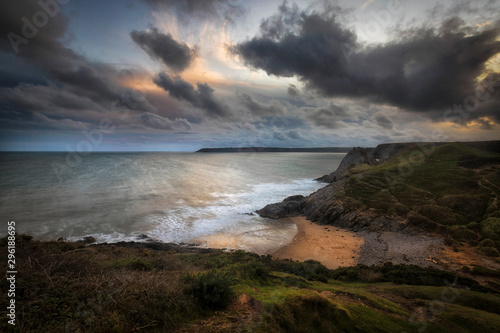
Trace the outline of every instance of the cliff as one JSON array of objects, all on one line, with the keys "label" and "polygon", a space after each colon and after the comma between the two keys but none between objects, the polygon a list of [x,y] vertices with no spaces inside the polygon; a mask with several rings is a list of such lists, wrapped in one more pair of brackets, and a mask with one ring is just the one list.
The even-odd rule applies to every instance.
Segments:
[{"label": "cliff", "polygon": [[362,165],[370,166],[382,163],[388,160],[404,149],[416,144],[412,143],[398,143],[394,144],[384,144],[380,145],[375,148],[362,148],[356,147],[351,150],[348,153],[341,162],[338,169],[328,175],[325,175],[317,179],[318,181],[330,183],[347,178],[355,165],[361,166]]},{"label": "cliff", "polygon": [[422,143],[388,144],[366,149],[356,148],[347,154],[336,171],[317,179],[330,184],[306,197],[292,196],[279,203],[268,205],[257,212],[263,217],[276,218],[298,215],[304,215],[313,222],[348,228],[355,231],[365,230],[372,231],[408,231],[423,230],[440,234],[451,243],[468,241],[473,246],[487,245],[490,249],[482,251],[497,255],[500,248],[500,211],[498,207],[498,196],[500,196],[500,155],[497,151],[500,145],[500,141],[492,142],[458,143]]}]

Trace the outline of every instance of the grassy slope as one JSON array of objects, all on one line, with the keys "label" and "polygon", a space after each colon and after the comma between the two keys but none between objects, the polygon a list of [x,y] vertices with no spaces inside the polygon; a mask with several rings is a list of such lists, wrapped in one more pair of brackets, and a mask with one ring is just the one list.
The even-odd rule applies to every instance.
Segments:
[{"label": "grassy slope", "polygon": [[[261,332],[376,332],[414,331],[425,326],[427,332],[464,331],[494,332],[500,325],[500,296],[485,289],[474,281],[466,278],[455,280],[460,285],[468,286],[469,290],[447,288],[444,283],[456,279],[452,273],[413,266],[354,267],[331,271],[315,261],[300,263],[278,260],[240,251],[230,253],[178,254],[154,250],[146,247],[141,249],[116,246],[85,247],[81,244],[56,242],[44,243],[25,240],[19,237],[17,247],[17,332],[128,332],[137,330],[159,332],[167,331],[194,332],[248,331]],[[203,308],[191,291],[186,274],[209,270],[228,273],[233,279],[234,301],[225,309]],[[5,319],[0,324],[0,331],[10,331]],[[8,282],[2,278],[0,288],[6,291]],[[2,245],[0,252],[6,255],[6,247]],[[443,294],[446,302],[442,304]]]},{"label": "grassy slope", "polygon": [[428,230],[437,231],[449,237],[447,242],[467,242],[471,245],[486,249],[484,251],[497,255],[500,248],[500,215],[498,199],[500,195],[500,154],[475,149],[459,143],[436,146],[412,146],[387,162],[371,168],[362,168],[358,165],[353,169],[357,176],[349,179],[344,193],[340,195],[345,204],[352,208],[372,208],[382,213],[406,218],[410,224],[423,227]]}]

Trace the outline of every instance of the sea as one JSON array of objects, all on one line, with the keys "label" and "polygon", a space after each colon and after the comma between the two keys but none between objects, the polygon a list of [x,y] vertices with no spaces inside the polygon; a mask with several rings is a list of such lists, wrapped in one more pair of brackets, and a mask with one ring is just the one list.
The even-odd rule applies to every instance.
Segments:
[{"label": "sea", "polygon": [[[39,240],[58,240],[77,241],[91,235],[97,243],[127,241],[151,241],[196,244],[203,247],[241,249],[261,254],[291,241],[297,230],[295,224],[286,219],[274,220],[260,217],[254,212],[268,204],[278,202],[291,195],[307,195],[326,185],[313,179],[336,170],[345,153],[198,153],[188,152],[94,153],[84,156],[73,156],[69,153],[5,153],[0,153],[0,216],[4,222],[16,221],[16,233],[28,234]],[[0,235],[7,234],[6,222]]]}]

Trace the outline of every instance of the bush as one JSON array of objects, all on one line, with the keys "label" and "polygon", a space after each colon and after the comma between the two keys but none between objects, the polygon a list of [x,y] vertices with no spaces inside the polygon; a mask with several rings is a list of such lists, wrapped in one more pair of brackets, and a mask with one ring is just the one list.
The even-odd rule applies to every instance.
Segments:
[{"label": "bush", "polygon": [[451,234],[454,239],[460,241],[466,241],[477,240],[477,233],[474,232],[470,230],[463,228],[459,228],[452,231]]},{"label": "bush", "polygon": [[474,266],[472,270],[472,273],[477,275],[495,277],[500,277],[500,270],[495,270],[480,266]]},{"label": "bush", "polygon": [[192,274],[187,273],[184,277],[185,282],[188,284],[187,292],[192,295],[199,306],[203,308],[218,309],[222,309],[226,308],[234,297],[234,294],[231,287],[235,282],[230,273],[217,270],[212,270],[204,273]]},{"label": "bush", "polygon": [[270,268],[261,262],[254,261],[248,263],[237,266],[235,268],[241,277],[246,278],[252,280],[256,280],[265,281],[269,279]]},{"label": "bush", "polygon": [[495,248],[496,246],[495,242],[493,240],[489,239],[486,239],[481,242],[481,247],[490,247]]},{"label": "bush", "polygon": [[493,240],[499,240],[500,238],[500,218],[491,217],[481,222],[481,233],[485,238],[489,238]]},{"label": "bush", "polygon": [[482,247],[480,250],[481,253],[488,256],[495,257],[499,257],[500,255],[499,251],[495,248],[491,247]]},{"label": "bush", "polygon": [[465,286],[471,289],[480,291],[484,289],[479,283],[469,278],[457,276],[456,274],[431,267],[422,267],[414,265],[394,265],[386,263],[382,266],[373,266],[359,265],[351,267],[343,267],[333,271],[333,278],[339,280],[350,281],[373,282],[390,282],[398,284],[418,285],[439,286],[446,285],[447,281],[456,281],[458,285]]},{"label": "bush", "polygon": [[308,260],[304,262],[298,262],[286,260],[277,261],[271,262],[270,266],[272,270],[280,271],[296,275],[308,280],[325,282],[326,283],[331,276],[331,271],[320,263],[314,260]]}]

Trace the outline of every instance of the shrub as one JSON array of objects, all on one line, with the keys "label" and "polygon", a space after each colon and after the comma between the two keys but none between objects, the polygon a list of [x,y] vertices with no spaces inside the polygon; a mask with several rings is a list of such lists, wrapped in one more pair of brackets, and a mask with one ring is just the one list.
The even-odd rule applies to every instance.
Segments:
[{"label": "shrub", "polygon": [[481,247],[490,247],[495,248],[496,246],[495,242],[493,240],[489,239],[486,239],[481,242]]},{"label": "shrub", "polygon": [[453,238],[460,241],[464,241],[477,240],[477,233],[474,232],[470,230],[463,228],[459,228],[457,229],[452,231],[451,234]]},{"label": "shrub", "polygon": [[417,208],[417,212],[424,217],[428,218],[429,220],[433,221],[442,225],[459,225],[464,224],[463,218],[459,215],[455,213],[449,208],[437,205],[422,205]]},{"label": "shrub", "polygon": [[408,223],[409,225],[414,226],[428,230],[433,230],[437,228],[438,224],[419,214],[414,212],[410,212],[407,217]]},{"label": "shrub", "polygon": [[493,240],[499,240],[500,238],[500,218],[491,217],[481,222],[481,233],[485,238],[489,238]]},{"label": "shrub", "polygon": [[256,280],[265,281],[269,278],[270,268],[261,262],[253,261],[248,263],[240,265],[235,267],[241,277],[247,278],[252,280]]},{"label": "shrub", "polygon": [[496,270],[480,266],[474,266],[472,270],[472,273],[477,275],[486,276],[496,277],[500,277],[500,270]]},{"label": "shrub", "polygon": [[491,247],[482,247],[480,250],[481,253],[488,256],[495,257],[499,257],[500,255],[499,251],[495,248]]},{"label": "shrub", "polygon": [[222,309],[226,308],[234,297],[234,294],[231,287],[235,282],[230,273],[217,270],[212,270],[204,273],[192,274],[187,273],[184,277],[184,279],[188,286],[186,291],[193,296],[198,305],[203,308],[218,309]]},{"label": "shrub", "polygon": [[382,266],[371,266],[361,265],[350,267],[345,267],[337,269],[333,272],[333,278],[339,280],[350,281],[373,282],[390,282],[398,284],[420,285],[439,286],[446,285],[447,281],[455,281],[459,285],[468,287],[473,290],[483,290],[479,283],[469,278],[457,276],[456,274],[431,267],[422,267],[414,265],[394,265],[386,263]]},{"label": "shrub", "polygon": [[271,263],[271,269],[288,273],[296,275],[309,280],[321,281],[326,283],[331,276],[331,271],[324,266],[320,263],[314,260],[308,260],[304,262],[297,262],[286,260],[282,260]]}]

